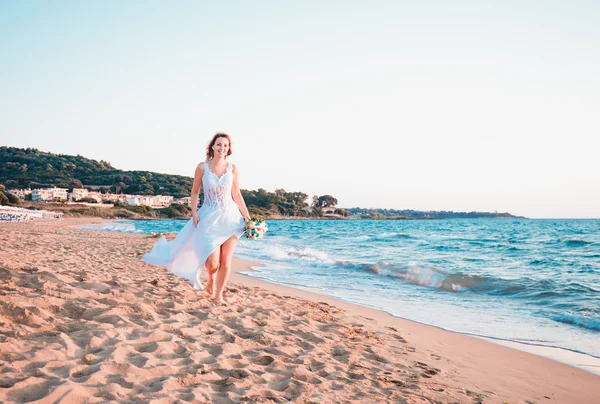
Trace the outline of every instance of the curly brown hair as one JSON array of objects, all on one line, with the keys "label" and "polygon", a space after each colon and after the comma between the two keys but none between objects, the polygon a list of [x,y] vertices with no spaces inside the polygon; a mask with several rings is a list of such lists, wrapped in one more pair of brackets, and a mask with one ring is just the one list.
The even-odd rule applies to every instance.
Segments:
[{"label": "curly brown hair", "polygon": [[212,148],[215,144],[218,138],[226,138],[229,142],[229,146],[228,153],[226,157],[232,154],[232,145],[231,138],[228,134],[219,132],[215,134],[207,147],[206,156],[206,161],[208,161],[214,158],[214,152]]}]

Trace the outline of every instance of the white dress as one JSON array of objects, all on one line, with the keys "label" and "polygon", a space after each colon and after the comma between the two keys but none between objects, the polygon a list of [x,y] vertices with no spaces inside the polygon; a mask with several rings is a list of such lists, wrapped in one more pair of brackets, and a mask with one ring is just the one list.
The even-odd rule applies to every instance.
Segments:
[{"label": "white dress", "polygon": [[173,240],[167,241],[164,236],[159,238],[149,253],[143,255],[143,260],[147,263],[165,267],[176,275],[192,281],[196,289],[204,289],[199,279],[207,258],[230,237],[235,236],[239,239],[244,234],[245,221],[232,197],[233,174],[231,162],[229,163],[225,173],[220,178],[210,171],[208,164],[204,161],[204,173],[202,178],[204,197],[203,203],[197,214],[200,220],[196,228],[191,218]]}]

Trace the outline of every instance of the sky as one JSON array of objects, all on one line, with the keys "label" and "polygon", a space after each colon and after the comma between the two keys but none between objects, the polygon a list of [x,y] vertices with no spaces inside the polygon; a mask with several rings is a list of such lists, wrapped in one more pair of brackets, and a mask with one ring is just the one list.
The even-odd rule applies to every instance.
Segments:
[{"label": "sky", "polygon": [[204,160],[207,143],[218,130],[233,136],[231,161],[239,167],[241,188],[298,191],[313,195],[332,194],[342,207],[505,212],[533,218],[600,218],[600,163],[598,142],[600,131],[600,2],[594,1],[326,1],[283,2],[277,1],[85,1],[0,1],[0,144],[109,161],[116,168],[193,176],[196,165]]}]

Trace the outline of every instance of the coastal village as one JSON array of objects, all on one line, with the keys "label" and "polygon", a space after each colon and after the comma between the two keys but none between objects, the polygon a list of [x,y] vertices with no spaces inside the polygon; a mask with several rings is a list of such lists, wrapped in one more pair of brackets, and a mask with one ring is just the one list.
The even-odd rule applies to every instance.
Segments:
[{"label": "coastal village", "polygon": [[[103,193],[91,190],[96,186],[90,186],[86,188],[73,188],[71,193],[67,188],[54,188],[25,189],[10,189],[6,191],[24,201],[53,203],[58,202],[65,204],[93,206],[100,208],[111,208],[116,205],[141,206],[147,206],[153,209],[161,209],[175,204],[184,205],[190,207],[191,203],[191,197],[176,198],[169,195],[143,195],[121,194]],[[0,206],[0,221],[24,221],[40,219],[62,218],[63,213],[43,210],[33,210],[12,206]],[[334,213],[336,207],[326,207],[322,209],[323,217],[336,218],[342,217]],[[308,212],[313,210],[307,207]]]},{"label": "coastal village", "polygon": [[[60,202],[70,204],[84,204],[88,206],[95,206],[105,208],[111,208],[116,204],[134,206],[140,206],[144,205],[155,209],[167,207],[173,204],[180,204],[189,206],[191,202],[191,197],[177,198],[167,195],[141,195],[119,194],[102,193],[97,191],[91,191],[86,188],[73,188],[72,192],[68,192],[67,188],[55,188],[27,189],[11,189],[6,191],[23,201],[28,200],[35,202]],[[10,206],[0,206],[0,221],[24,221],[40,219],[57,219],[62,217],[63,213],[43,210],[32,210]]]},{"label": "coastal village", "polygon": [[[155,208],[160,208],[169,206],[174,203],[189,205],[192,198],[188,197],[175,199],[173,196],[163,195],[157,195],[153,196],[147,195],[139,195],[102,193],[97,191],[91,191],[86,188],[73,188],[73,192],[69,192],[66,188],[55,188],[31,189],[12,189],[7,191],[22,200],[26,200],[28,195],[31,195],[31,200],[38,202],[46,202],[65,201],[75,203],[85,200],[93,200],[98,204],[111,205],[106,207],[112,207],[115,202],[132,206],[146,205]],[[89,203],[92,201],[83,201]]]}]

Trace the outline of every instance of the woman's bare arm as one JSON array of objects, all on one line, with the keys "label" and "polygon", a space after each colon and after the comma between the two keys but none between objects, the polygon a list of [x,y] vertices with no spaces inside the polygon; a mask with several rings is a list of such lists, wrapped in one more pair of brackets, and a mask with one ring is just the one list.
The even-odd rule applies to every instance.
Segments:
[{"label": "woman's bare arm", "polygon": [[199,219],[197,215],[197,211],[198,199],[199,193],[202,186],[202,180],[204,172],[204,164],[200,163],[197,167],[195,171],[194,179],[191,194],[191,201],[192,217],[194,220],[194,225],[197,226]]},{"label": "woman's bare arm", "polygon": [[232,196],[240,211],[245,220],[249,220],[250,216],[249,212],[247,208],[240,189],[239,182],[239,170],[236,165],[233,165],[233,169],[232,169],[234,177],[233,181],[232,190]]}]

